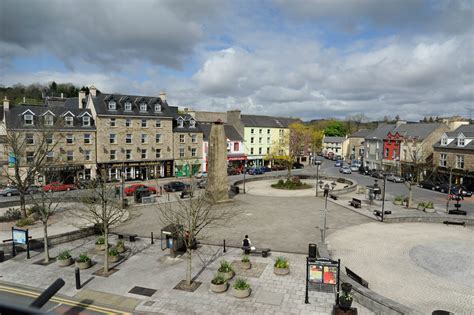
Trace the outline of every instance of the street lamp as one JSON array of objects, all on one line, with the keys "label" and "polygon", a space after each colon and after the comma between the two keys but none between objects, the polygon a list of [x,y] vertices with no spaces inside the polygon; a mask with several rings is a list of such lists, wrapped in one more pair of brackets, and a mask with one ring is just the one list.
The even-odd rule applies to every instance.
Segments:
[{"label": "street lamp", "polygon": [[327,182],[323,187],[323,182],[321,181],[319,182],[320,188],[324,190],[325,204],[324,215],[323,228],[322,239],[323,243],[325,243],[325,239],[327,222],[327,204],[329,193],[330,190],[334,190],[334,189],[337,184],[334,182],[331,183],[331,187]]},{"label": "street lamp", "polygon": [[243,182],[243,192],[245,195],[246,191],[245,186],[245,181],[247,169],[247,164],[245,161],[244,166]]},{"label": "street lamp", "polygon": [[317,172],[316,185],[315,184],[316,189],[315,196],[318,197],[318,191],[319,175],[319,170],[321,163],[322,165],[321,161],[317,160],[316,159],[315,164],[317,168]]}]

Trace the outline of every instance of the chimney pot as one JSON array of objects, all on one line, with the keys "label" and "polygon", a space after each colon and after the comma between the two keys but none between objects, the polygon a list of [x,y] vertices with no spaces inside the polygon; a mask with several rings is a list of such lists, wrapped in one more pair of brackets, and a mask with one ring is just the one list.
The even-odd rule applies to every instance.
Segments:
[{"label": "chimney pot", "polygon": [[61,92],[61,98],[64,98],[64,94],[65,93]]},{"label": "chimney pot", "polygon": [[26,97],[24,95],[23,99],[23,103],[26,103]]},{"label": "chimney pot", "polygon": [[166,93],[163,91],[161,91],[159,95],[159,96],[162,101],[166,101]]},{"label": "chimney pot", "polygon": [[83,109],[83,102],[86,96],[85,91],[81,91],[83,90],[79,91],[78,100],[79,109]]},{"label": "chimney pot", "polygon": [[89,88],[90,94],[93,96],[91,97],[96,97],[97,91],[96,87],[93,85]]},{"label": "chimney pot", "polygon": [[9,100],[8,99],[6,95],[3,101],[3,109],[4,111],[8,111],[10,108]]}]

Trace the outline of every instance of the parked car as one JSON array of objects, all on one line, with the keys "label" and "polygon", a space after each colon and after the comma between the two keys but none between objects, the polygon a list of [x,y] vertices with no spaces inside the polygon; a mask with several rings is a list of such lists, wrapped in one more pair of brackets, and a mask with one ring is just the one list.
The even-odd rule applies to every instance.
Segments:
[{"label": "parked car", "polygon": [[202,178],[207,178],[208,174],[207,172],[199,172],[195,174],[194,177],[199,179]]},{"label": "parked car", "polygon": [[182,191],[189,187],[189,185],[179,181],[173,181],[163,185],[164,190],[168,192]]},{"label": "parked car", "polygon": [[287,167],[280,165],[276,164],[271,167],[272,171],[274,171],[285,170],[286,168]]},{"label": "parked car", "polygon": [[296,162],[294,164],[293,162],[292,168],[295,169],[303,169],[304,167],[304,165],[302,163]]},{"label": "parked car", "polygon": [[51,192],[60,191],[68,191],[73,190],[78,188],[73,184],[66,184],[58,182],[53,182],[49,184],[42,187],[43,191]]},{"label": "parked car", "polygon": [[[229,168],[227,169],[227,173],[229,176],[233,175],[237,175],[241,173],[236,169],[234,168]],[[207,178],[206,176],[205,178]]]},{"label": "parked car", "polygon": [[453,194],[462,196],[463,197],[470,197],[472,196],[472,192],[466,189],[464,186],[460,185],[461,186],[453,186],[452,191]]},{"label": "parked car", "polygon": [[350,174],[352,173],[350,167],[348,166],[344,166],[340,168],[339,171],[340,173],[345,174]]},{"label": "parked car", "polygon": [[451,190],[448,183],[441,183],[440,185],[439,183],[437,190],[443,193],[448,193],[448,191],[452,191],[452,190],[454,187],[454,185],[451,185]]},{"label": "parked car", "polygon": [[350,168],[351,171],[354,172],[358,172],[359,170],[359,166],[357,165],[351,165]]},{"label": "parked car", "polygon": [[440,188],[439,183],[429,180],[424,180],[419,183],[419,185],[420,187],[433,190],[439,190]]},{"label": "parked car", "polygon": [[248,174],[251,175],[255,175],[264,174],[264,171],[259,167],[255,167],[248,169]]},{"label": "parked car", "polygon": [[273,170],[271,168],[267,166],[264,166],[260,168],[265,172],[270,172]]},{"label": "parked car", "polygon": [[363,175],[370,175],[371,173],[368,167],[360,166],[359,169],[359,173]]},{"label": "parked car", "polygon": [[[20,195],[20,192],[17,187],[13,186],[8,186],[10,187],[5,187],[4,189],[0,190],[0,195],[9,197],[15,195]],[[29,194],[34,194],[39,192],[39,187],[37,186],[30,186],[29,188],[28,186],[26,193]]]},{"label": "parked car", "polygon": [[343,165],[343,161],[341,160],[337,160],[334,166],[337,167],[342,167]]},{"label": "parked car", "polygon": [[385,178],[384,177],[383,171],[375,170],[375,169],[371,171],[371,176],[375,178],[381,179]]},{"label": "parked car", "polygon": [[387,181],[390,181],[396,183],[403,183],[405,180],[401,177],[394,174],[387,174]]},{"label": "parked car", "polygon": [[148,189],[148,191],[152,194],[156,194],[157,192],[157,191],[156,187],[152,186],[148,186],[143,184],[135,184],[130,186],[129,186],[124,189],[124,194],[127,196],[133,196],[136,190],[140,188],[141,189]]}]

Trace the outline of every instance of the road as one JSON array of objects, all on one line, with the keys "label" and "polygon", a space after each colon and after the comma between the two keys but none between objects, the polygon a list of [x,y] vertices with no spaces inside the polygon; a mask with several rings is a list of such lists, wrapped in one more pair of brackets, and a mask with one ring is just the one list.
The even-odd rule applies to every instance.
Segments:
[{"label": "road", "polygon": [[[62,314],[74,315],[77,314],[130,314],[130,313],[115,309],[95,305],[88,301],[77,301],[67,298],[56,296],[54,296],[50,301],[41,308],[41,311]],[[0,282],[0,306],[7,304],[10,306],[21,306],[25,307],[29,305],[39,296],[40,292],[35,290],[22,288],[17,286],[7,285]]]}]

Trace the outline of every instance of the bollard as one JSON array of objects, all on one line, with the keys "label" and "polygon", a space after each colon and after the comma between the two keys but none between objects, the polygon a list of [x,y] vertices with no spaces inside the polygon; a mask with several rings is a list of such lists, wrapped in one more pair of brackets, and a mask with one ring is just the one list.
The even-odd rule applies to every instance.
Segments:
[{"label": "bollard", "polygon": [[30,307],[35,308],[40,308],[46,304],[64,285],[65,283],[63,279],[59,278],[51,284],[46,290],[41,293],[41,295],[36,298],[30,305]]},{"label": "bollard", "polygon": [[151,234],[151,244],[154,244],[154,236],[152,231]]},{"label": "bollard", "polygon": [[224,246],[223,252],[226,253],[226,243],[224,238],[223,243],[223,248]]},{"label": "bollard", "polygon": [[80,275],[80,271],[78,267],[76,267],[75,270],[75,279],[76,289],[79,290],[81,289]]},{"label": "bollard", "polygon": [[167,192],[167,196],[168,202],[170,199],[169,192],[168,194]]}]

